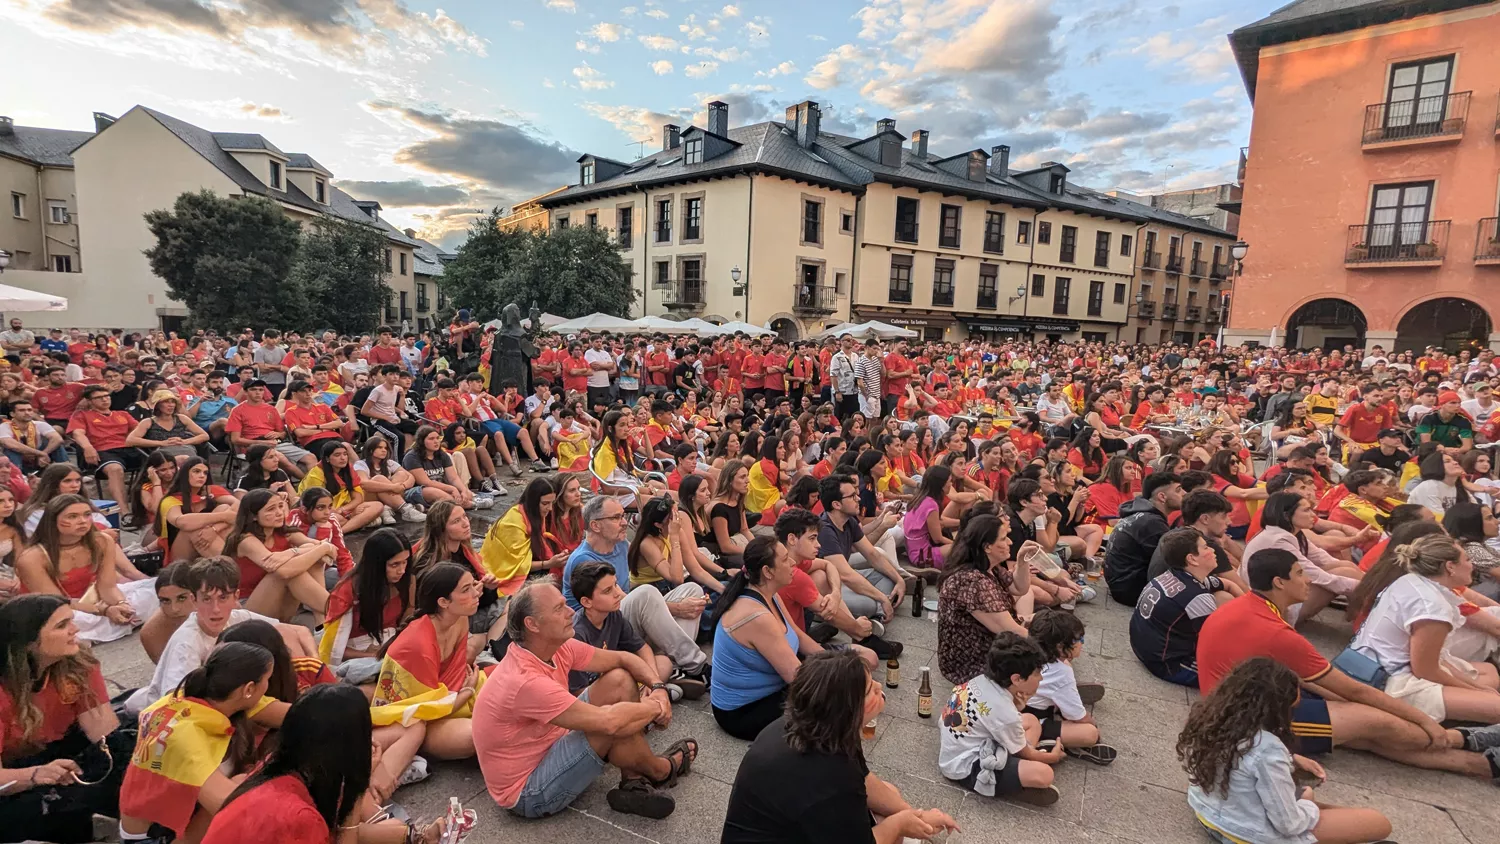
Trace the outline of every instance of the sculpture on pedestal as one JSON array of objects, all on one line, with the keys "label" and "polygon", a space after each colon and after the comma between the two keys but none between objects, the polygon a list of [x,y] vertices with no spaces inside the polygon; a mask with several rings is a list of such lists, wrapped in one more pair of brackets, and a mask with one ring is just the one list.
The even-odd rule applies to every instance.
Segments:
[{"label": "sculpture on pedestal", "polygon": [[522,326],[519,307],[514,303],[510,303],[502,310],[501,325],[492,343],[490,365],[491,369],[490,392],[495,395],[503,394],[503,385],[508,381],[514,381],[519,387],[522,396],[533,393],[531,361],[540,353],[532,340],[540,330],[540,313],[534,304],[531,309],[530,316],[531,327],[529,332]]}]

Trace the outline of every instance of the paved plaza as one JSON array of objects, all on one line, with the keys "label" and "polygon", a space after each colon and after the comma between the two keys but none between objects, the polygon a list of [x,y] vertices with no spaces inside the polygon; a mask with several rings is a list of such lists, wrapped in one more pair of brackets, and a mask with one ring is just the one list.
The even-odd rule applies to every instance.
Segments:
[{"label": "paved plaza", "polygon": [[[917,680],[921,666],[932,666],[935,706],[939,711],[950,687],[936,671],[936,616],[910,617],[908,600],[887,634],[904,643],[901,686],[887,692],[887,706],[874,739],[864,744],[869,765],[878,775],[895,783],[913,806],[939,808],[953,815],[964,830],[949,839],[977,844],[1128,841],[1156,844],[1208,841],[1185,803],[1188,783],[1174,752],[1176,736],[1197,693],[1151,677],[1131,655],[1127,633],[1130,611],[1112,603],[1079,606],[1077,613],[1087,626],[1086,654],[1075,666],[1080,681],[1102,681],[1108,692],[1093,710],[1106,742],[1120,749],[1116,763],[1104,768],[1071,757],[1058,766],[1056,783],[1063,796],[1053,807],[1035,808],[967,793],[948,784],[937,770],[938,720],[917,717]],[[479,813],[479,827],[468,840],[472,844],[590,844],[637,841],[689,844],[717,841],[733,780],[747,744],[718,730],[706,699],[678,704],[671,727],[652,736],[658,750],[687,735],[698,739],[701,751],[691,773],[673,790],[677,811],[664,822],[617,814],[606,806],[605,795],[619,777],[610,770],[566,811],[542,821],[523,821],[497,809],[486,793],[476,761],[439,763],[425,782],[399,790],[395,798],[416,817],[433,818],[454,795]],[[1355,751],[1340,751],[1322,759],[1331,780],[1317,791],[1320,799],[1338,804],[1377,807],[1389,816],[1400,844],[1487,844],[1500,840],[1500,791],[1486,781],[1410,768]],[[149,681],[152,666],[134,637],[94,648],[115,692]],[[1331,658],[1351,632],[1340,614],[1329,609],[1302,630]],[[520,491],[490,510],[474,514],[474,529],[478,537]],[[358,555],[365,533],[348,537],[351,550]],[[419,524],[401,528],[415,538]]]}]

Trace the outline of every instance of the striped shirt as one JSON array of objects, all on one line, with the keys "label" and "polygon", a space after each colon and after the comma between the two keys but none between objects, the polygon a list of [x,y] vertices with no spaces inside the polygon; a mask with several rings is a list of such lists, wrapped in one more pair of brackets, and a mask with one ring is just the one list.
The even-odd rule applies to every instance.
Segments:
[{"label": "striped shirt", "polygon": [[862,381],[861,394],[878,402],[881,396],[882,358],[876,353],[875,355],[861,355],[855,362],[854,368],[856,377]]}]

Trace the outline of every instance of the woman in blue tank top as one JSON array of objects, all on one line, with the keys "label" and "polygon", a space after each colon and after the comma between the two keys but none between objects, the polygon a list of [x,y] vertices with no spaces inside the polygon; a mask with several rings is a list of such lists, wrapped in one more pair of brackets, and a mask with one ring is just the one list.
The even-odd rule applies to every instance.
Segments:
[{"label": "woman in blue tank top", "polygon": [[743,551],[743,566],[717,602],[721,609],[714,641],[711,681],[711,703],[715,719],[727,734],[750,741],[767,725],[781,716],[788,686],[800,666],[799,656],[823,650],[793,624],[783,604],[775,597],[778,590],[791,583],[794,564],[786,546],[772,537],[757,537]]}]

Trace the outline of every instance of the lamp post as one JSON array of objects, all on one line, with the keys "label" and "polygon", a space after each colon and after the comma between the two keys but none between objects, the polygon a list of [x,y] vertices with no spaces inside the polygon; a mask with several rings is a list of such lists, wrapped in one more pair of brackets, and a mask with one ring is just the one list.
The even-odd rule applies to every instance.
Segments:
[{"label": "lamp post", "polygon": [[1016,295],[1009,298],[1008,306],[1021,299],[1025,296],[1027,287],[1023,284],[1016,287]]},{"label": "lamp post", "polygon": [[[1237,291],[1237,285],[1243,269],[1243,262],[1249,248],[1249,244],[1242,240],[1234,243],[1230,249],[1230,253],[1235,262],[1233,278],[1234,283],[1232,293]],[[1221,297],[1221,312],[1220,327],[1218,333],[1218,345],[1221,350],[1224,342],[1224,335],[1230,311],[1231,294],[1227,293]],[[1274,327],[1272,341],[1274,345]]]},{"label": "lamp post", "polygon": [[730,274],[733,284],[731,292],[733,296],[738,296],[743,295],[745,299],[744,306],[745,321],[749,321],[749,309],[748,284],[741,286],[740,283],[742,276],[742,271],[736,263],[731,269]]}]

